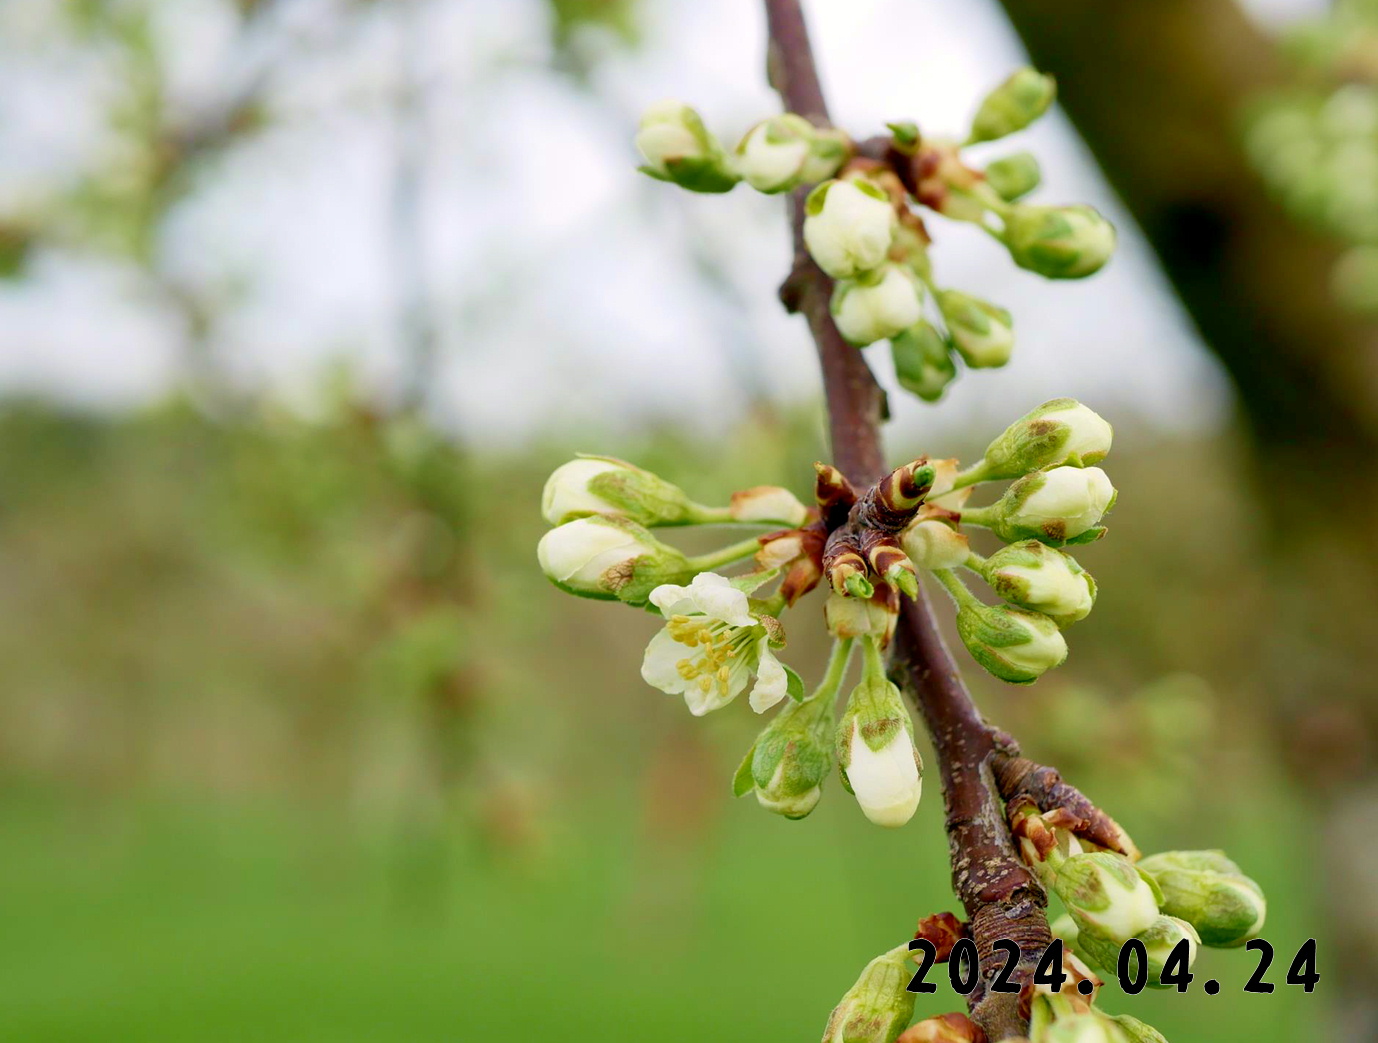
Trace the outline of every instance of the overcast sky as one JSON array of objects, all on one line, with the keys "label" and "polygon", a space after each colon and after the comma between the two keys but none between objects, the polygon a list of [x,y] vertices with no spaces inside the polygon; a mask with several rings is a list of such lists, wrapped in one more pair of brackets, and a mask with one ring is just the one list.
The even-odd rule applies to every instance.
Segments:
[{"label": "overcast sky", "polygon": [[[589,91],[551,70],[544,4],[533,0],[423,2],[411,39],[399,35],[390,6],[342,35],[332,32],[331,0],[284,0],[295,55],[272,80],[273,128],[227,155],[169,221],[158,264],[184,285],[234,295],[216,330],[214,349],[240,380],[301,398],[329,359],[347,355],[381,388],[398,381],[398,283],[390,227],[396,134],[393,99],[406,61],[426,92],[423,265],[445,357],[432,397],[438,412],[474,440],[509,441],[533,434],[557,414],[617,428],[668,415],[707,427],[722,425],[756,384],[783,400],[817,394],[817,373],[802,323],[781,313],[773,293],[789,261],[782,201],[739,188],[725,197],[697,197],[637,175],[631,140],[637,111],[664,96],[689,100],[727,141],[777,106],[762,79],[763,23],[757,4],[734,0],[647,0],[644,46],[603,60]],[[1051,395],[1074,394],[1111,416],[1181,427],[1217,425],[1228,411],[1228,391],[1070,127],[1058,111],[1013,143],[986,146],[988,159],[1017,146],[1034,150],[1046,172],[1038,202],[1090,202],[1117,220],[1122,247],[1108,270],[1084,283],[1049,283],[1014,268],[998,245],[970,227],[933,219],[936,281],[985,296],[1013,310],[1019,346],[1006,370],[965,375],[951,390],[940,426],[1020,411]],[[102,408],[137,406],[166,392],[175,374],[181,322],[139,270],[70,252],[46,251],[23,282],[0,284],[0,390],[34,390]],[[807,5],[835,120],[861,137],[892,119],[913,117],[927,133],[962,133],[979,97],[1023,58],[996,5],[966,0],[815,0]],[[114,81],[103,56],[53,39],[45,0],[9,0],[0,13],[0,213],[22,213],[50,185],[87,164],[112,161],[100,114]],[[167,2],[158,23],[176,104],[192,112],[273,51],[233,51],[235,25],[224,4],[208,0]],[[1252,0],[1256,15],[1279,23],[1324,6],[1323,0]],[[931,424],[932,407],[895,395],[900,425]],[[704,265],[727,274],[727,288],[703,276]],[[867,354],[888,375],[883,345]]]}]

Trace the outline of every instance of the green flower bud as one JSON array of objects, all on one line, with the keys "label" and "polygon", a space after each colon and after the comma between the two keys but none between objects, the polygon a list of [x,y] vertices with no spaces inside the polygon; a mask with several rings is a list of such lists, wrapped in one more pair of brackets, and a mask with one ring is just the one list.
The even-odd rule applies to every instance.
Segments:
[{"label": "green flower bud", "polygon": [[1050,886],[1064,903],[1078,930],[1079,945],[1084,949],[1095,940],[1106,940],[1120,944],[1148,929],[1159,917],[1157,898],[1151,886],[1128,859],[1116,853],[1105,851],[1075,853],[1065,858],[1053,868]]},{"label": "green flower bud", "polygon": [[809,814],[820,800],[823,784],[832,766],[832,700],[830,696],[797,703],[789,701],[759,736],[743,762],[734,783],[734,792],[739,796],[753,789],[762,807],[791,819],[799,819]]},{"label": "green flower bud", "polygon": [[956,365],[952,357],[953,345],[927,321],[921,321],[891,339],[892,358],[900,385],[925,401],[933,402],[939,400],[947,386],[957,375]]},{"label": "green flower bud", "polygon": [[786,113],[765,119],[749,130],[735,150],[735,164],[738,172],[753,188],[766,193],[777,193],[790,190],[802,184],[821,181],[832,176],[846,159],[848,148],[846,136],[837,131],[818,128],[796,114]]},{"label": "green flower bud", "polygon": [[836,750],[843,784],[853,793],[867,818],[878,825],[894,828],[906,824],[915,812],[921,796],[921,759],[914,746],[911,721],[897,687],[881,674],[868,674],[852,691],[836,734]]},{"label": "green flower bud", "polygon": [[1266,918],[1266,900],[1258,884],[1243,874],[1236,864],[1219,851],[1172,851],[1145,858],[1140,867],[1158,883],[1163,893],[1163,911],[1190,923],[1198,932],[1204,944],[1214,947],[1238,947],[1259,934]]},{"label": "green flower bud", "polygon": [[915,969],[906,943],[872,960],[852,987],[833,1010],[824,1033],[823,1043],[893,1043],[912,1018],[916,994],[905,991]]},{"label": "green flower bud", "polygon": [[1016,265],[1051,279],[1078,279],[1094,274],[1104,266],[1113,252],[1116,240],[1115,228],[1092,207],[1081,205],[1068,206],[1017,206],[1004,215],[1005,226],[1002,238]]},{"label": "green flower bud", "polygon": [[1087,617],[1096,598],[1096,583],[1073,558],[1033,539],[1002,548],[985,561],[983,574],[994,591],[1003,599],[1017,606],[1050,616],[1061,628]]},{"label": "green flower bud", "polygon": [[1074,399],[1062,398],[1045,402],[1012,424],[987,446],[980,468],[981,477],[985,480],[1016,479],[1032,471],[1067,465],[1086,466],[1098,463],[1109,454],[1113,438],[1113,427],[1099,415]]},{"label": "green flower bud", "polygon": [[1031,1000],[1029,1035],[1031,1043],[1127,1043],[1127,1039],[1114,1020],[1082,999],[1059,993],[1036,992]]},{"label": "green flower bud", "polygon": [[1129,1043],[1167,1043],[1166,1038],[1153,1027],[1129,1015],[1121,1015],[1111,1017],[1118,1028],[1122,1031]]},{"label": "green flower bud", "polygon": [[[1171,987],[1162,985],[1161,975],[1176,945],[1185,939],[1189,946],[1188,968],[1194,963],[1201,940],[1195,929],[1186,921],[1166,915],[1159,915],[1149,927],[1134,936],[1144,944],[1147,957],[1147,985],[1154,988]],[[1108,975],[1116,975],[1122,943],[1118,940],[1104,938],[1092,933],[1079,936],[1078,949]]]},{"label": "green flower bud", "polygon": [[1104,533],[1098,523],[1113,506],[1117,494],[1104,471],[1097,467],[1080,468],[1064,466],[1032,473],[1013,483],[986,516],[978,511],[963,512],[972,521],[988,517],[990,528],[1005,542],[1034,539],[1052,546],[1093,541]]},{"label": "green flower bud", "polygon": [[1024,129],[1046,112],[1053,102],[1056,92],[1054,80],[1030,67],[1025,67],[1018,70],[989,94],[982,102],[973,121],[969,144],[997,139]]},{"label": "green flower bud", "polygon": [[1009,360],[1014,344],[1011,315],[1008,311],[974,296],[955,290],[942,290],[937,293],[936,300],[955,347],[967,364],[973,368],[995,368],[1005,365]]},{"label": "green flower bud", "polygon": [[690,519],[693,504],[682,490],[652,473],[615,458],[587,456],[569,462],[554,470],[543,489],[542,512],[549,524],[560,525],[575,518],[595,514],[612,514],[624,516],[642,525],[673,525]]},{"label": "green flower bud", "polygon": [[918,569],[949,569],[958,567],[965,563],[970,555],[969,539],[946,522],[935,519],[917,520],[901,536],[901,544],[906,554]]},{"label": "green flower bud", "polygon": [[986,182],[1004,201],[1013,202],[1037,188],[1041,181],[1041,169],[1036,159],[1030,152],[1020,152],[995,161],[988,165],[985,171]]},{"label": "green flower bud", "polygon": [[672,182],[688,190],[707,193],[727,192],[740,178],[731,168],[723,147],[704,125],[700,116],[693,108],[676,101],[664,101],[647,110],[642,118],[636,138],[636,146],[647,162],[640,170],[653,178]]},{"label": "green flower bud", "polygon": [[831,301],[831,311],[839,331],[848,342],[862,346],[897,335],[917,323],[922,313],[922,288],[917,278],[906,266],[887,262],[879,268],[837,282]]},{"label": "green flower bud", "polygon": [[820,268],[835,279],[850,278],[878,267],[885,261],[894,238],[898,220],[893,204],[883,190],[864,177],[844,180],[831,180],[818,185],[807,197],[803,234],[808,251]]},{"label": "green flower bud", "polygon": [[984,669],[1004,681],[1015,684],[1031,684],[1048,670],[1061,664],[1067,656],[1067,646],[1055,622],[1044,615],[1004,605],[986,606],[973,599],[959,607],[956,623],[959,635],[971,655]]},{"label": "green flower bud", "polygon": [[567,522],[548,531],[539,542],[537,550],[539,564],[546,575],[556,586],[574,595],[609,600],[616,599],[632,605],[644,605],[652,591],[661,584],[687,581],[694,572],[682,554],[658,541],[642,526],[626,518],[596,515]]}]

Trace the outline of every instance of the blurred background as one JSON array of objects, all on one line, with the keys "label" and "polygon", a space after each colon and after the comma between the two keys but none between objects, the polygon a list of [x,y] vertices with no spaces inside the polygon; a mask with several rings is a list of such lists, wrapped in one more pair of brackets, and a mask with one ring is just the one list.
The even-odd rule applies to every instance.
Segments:
[{"label": "blurred background", "polygon": [[[696,198],[635,174],[631,138],[639,110],[666,95],[689,99],[728,140],[777,107],[763,80],[764,17],[742,0],[7,0],[0,4],[0,916],[0,1039],[30,1041],[809,1040],[864,962],[952,903],[936,781],[909,829],[873,829],[836,785],[804,824],[729,799],[730,775],[756,730],[744,708],[696,721],[637,675],[654,619],[557,594],[534,566],[540,484],[574,450],[614,453],[661,472],[704,502],[767,481],[806,493],[824,429],[811,344],[773,296],[790,258],[781,202],[752,193]],[[1223,991],[1105,999],[1178,1040],[1378,1039],[1378,789],[1374,775],[1373,591],[1378,588],[1378,325],[1378,14],[1369,0],[925,0],[814,0],[806,5],[836,120],[860,137],[907,117],[930,133],[960,133],[982,94],[1024,60],[1058,76],[1062,107],[1025,136],[1046,171],[1040,202],[1093,202],[1121,226],[1122,251],[1097,279],[1055,286],[1018,270],[972,228],[934,220],[940,278],[1012,309],[1020,344],[1008,369],[962,377],[938,408],[893,394],[892,457],[973,455],[1009,420],[1055,394],[1079,397],[1117,425],[1111,472],[1121,493],[1108,538],[1080,555],[1102,590],[1065,666],[1028,691],[968,672],[982,708],[1124,822],[1144,849],[1223,846],[1268,892],[1273,995],[1243,995],[1254,955],[1206,950],[1195,970]],[[1307,937],[1321,940],[1317,992],[1281,983],[1292,954]],[[807,677],[822,665],[801,626],[789,656]],[[961,1007],[944,987],[919,1015]]]}]

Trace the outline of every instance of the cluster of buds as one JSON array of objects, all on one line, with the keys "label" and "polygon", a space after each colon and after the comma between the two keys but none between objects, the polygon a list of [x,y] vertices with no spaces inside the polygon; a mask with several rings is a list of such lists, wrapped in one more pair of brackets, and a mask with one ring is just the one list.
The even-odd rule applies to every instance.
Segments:
[{"label": "cluster of buds", "polygon": [[1139,860],[1136,847],[1121,833],[1120,850],[1104,848],[1089,840],[1085,823],[1063,807],[1043,814],[1027,796],[1012,801],[1007,810],[1022,856],[1047,889],[1062,901],[1067,915],[1053,925],[1053,933],[1106,974],[1116,974],[1121,948],[1132,939],[1143,944],[1147,985],[1157,987],[1174,954],[1190,968],[1201,945],[1220,948],[1236,947],[1257,936],[1266,916],[1266,903],[1260,887],[1219,851],[1169,851]]},{"label": "cluster of buds", "polygon": [[978,226],[1004,245],[1016,265],[1051,279],[1083,278],[1104,267],[1115,247],[1114,227],[1089,206],[1039,206],[1018,202],[1039,185],[1040,171],[1035,158],[1025,151],[994,160],[982,169],[967,164],[963,149],[1009,136],[1029,126],[1049,109],[1056,93],[1052,78],[1023,67],[996,88],[980,104],[965,142],[924,135],[912,121],[889,124],[890,136],[857,144],[846,134],[787,112],[754,125],[733,151],[722,146],[691,107],[665,101],[646,112],[637,136],[646,174],[697,192],[724,192],[742,180],[763,193],[776,193],[814,184],[805,202],[804,239],[811,258],[836,281],[830,306],[842,337],[859,347],[888,339],[900,385],[926,401],[936,401],[958,374],[959,361],[972,369],[1001,367],[1010,359],[1014,343],[1011,313],[987,300],[934,283],[930,238],[920,208]]}]

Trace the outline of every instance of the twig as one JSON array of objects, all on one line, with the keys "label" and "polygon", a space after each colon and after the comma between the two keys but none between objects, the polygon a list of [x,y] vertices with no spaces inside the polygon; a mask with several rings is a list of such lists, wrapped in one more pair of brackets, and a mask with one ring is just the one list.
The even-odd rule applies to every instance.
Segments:
[{"label": "twig", "polygon": [[[985,723],[970,697],[939,632],[931,609],[923,593],[903,606],[894,647],[892,672],[917,705],[932,738],[943,786],[954,888],[967,914],[982,976],[967,1001],[973,1018],[993,1041],[1026,1034],[1027,1024],[1018,1012],[1017,995],[988,991],[990,979],[1004,963],[992,948],[998,939],[1014,940],[1022,956],[1012,980],[1026,981],[1050,938],[1044,908],[1047,896],[1017,854],[1004,820],[991,765],[998,755],[1017,756],[1018,751]],[[795,255],[794,267],[780,294],[787,308],[805,315],[818,350],[828,407],[834,463],[858,489],[872,485],[886,472],[879,425],[885,415],[885,397],[859,350],[845,343],[830,316],[831,281],[810,259],[803,243],[804,193],[798,190],[791,198]],[[768,69],[771,83],[788,109],[824,126],[829,120],[799,0],[765,0],[769,36]]]}]

